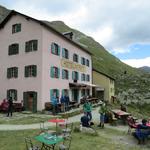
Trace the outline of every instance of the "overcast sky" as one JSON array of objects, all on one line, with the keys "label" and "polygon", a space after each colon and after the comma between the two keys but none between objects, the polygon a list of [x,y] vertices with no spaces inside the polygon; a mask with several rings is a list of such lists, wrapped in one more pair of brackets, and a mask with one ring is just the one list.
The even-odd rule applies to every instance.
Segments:
[{"label": "overcast sky", "polygon": [[97,41],[101,44],[111,53],[123,61],[130,65],[134,67],[146,66],[150,66],[150,0],[0,0],[0,4],[10,9],[14,9],[20,12],[38,19],[53,21],[54,20],[59,20],[63,21],[68,25],[73,28],[77,29],[84,33],[93,37]]}]

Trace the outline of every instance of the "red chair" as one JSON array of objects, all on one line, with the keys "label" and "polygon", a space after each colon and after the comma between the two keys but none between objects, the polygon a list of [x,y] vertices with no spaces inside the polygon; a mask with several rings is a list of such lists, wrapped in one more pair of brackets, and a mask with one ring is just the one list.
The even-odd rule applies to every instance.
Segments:
[{"label": "red chair", "polygon": [[130,116],[127,118],[128,126],[128,133],[132,133],[131,132],[132,129],[136,129],[137,127],[137,125],[135,121],[132,116]]}]

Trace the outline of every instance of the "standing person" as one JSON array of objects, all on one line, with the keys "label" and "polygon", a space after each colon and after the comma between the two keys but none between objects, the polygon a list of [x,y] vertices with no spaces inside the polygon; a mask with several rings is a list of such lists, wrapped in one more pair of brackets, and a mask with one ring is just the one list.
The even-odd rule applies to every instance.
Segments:
[{"label": "standing person", "polygon": [[62,94],[60,99],[61,105],[61,112],[65,112],[65,99],[63,95]]},{"label": "standing person", "polygon": [[92,118],[92,106],[90,102],[86,100],[83,106],[83,110],[86,115],[90,120],[91,122]]},{"label": "standing person", "polygon": [[8,112],[7,117],[9,117],[9,114],[12,118],[13,105],[13,101],[11,96],[8,100],[8,105],[9,103],[8,108]]},{"label": "standing person", "polygon": [[100,127],[104,128],[105,119],[106,107],[104,102],[100,107],[99,111],[100,115],[100,124],[97,126]]},{"label": "standing person", "polygon": [[70,99],[68,95],[68,93],[69,92],[65,91],[64,102],[65,100],[65,111],[69,111],[69,107]]},{"label": "standing person", "polygon": [[52,104],[52,109],[53,115],[56,115],[57,111],[57,102],[56,93],[54,93],[51,100]]}]

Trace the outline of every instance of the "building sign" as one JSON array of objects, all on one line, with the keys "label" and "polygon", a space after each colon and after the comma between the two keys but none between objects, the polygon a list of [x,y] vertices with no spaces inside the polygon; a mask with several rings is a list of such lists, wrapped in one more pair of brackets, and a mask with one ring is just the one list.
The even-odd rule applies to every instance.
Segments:
[{"label": "building sign", "polygon": [[73,70],[82,72],[86,72],[86,67],[84,66],[73,62],[65,59],[61,59],[61,66],[65,68],[72,69]]}]

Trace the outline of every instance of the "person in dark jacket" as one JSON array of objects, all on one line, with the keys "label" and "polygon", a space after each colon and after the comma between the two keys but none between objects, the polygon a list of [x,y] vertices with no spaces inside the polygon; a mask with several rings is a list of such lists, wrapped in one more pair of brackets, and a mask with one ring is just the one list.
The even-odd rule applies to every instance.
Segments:
[{"label": "person in dark jacket", "polygon": [[64,102],[65,100],[65,111],[69,111],[69,107],[70,99],[68,95],[67,91],[65,91]]},{"label": "person in dark jacket", "polygon": [[61,112],[65,112],[65,99],[63,95],[62,95],[60,99],[61,105]]},{"label": "person in dark jacket", "polygon": [[81,118],[81,123],[82,127],[90,127],[90,120],[88,116],[87,118],[87,116],[84,112],[84,114]]},{"label": "person in dark jacket", "polygon": [[139,144],[141,144],[142,141],[144,143],[146,138],[150,135],[150,127],[148,126],[147,125],[147,120],[145,119],[143,119],[142,122],[143,123],[138,125],[136,130],[133,134],[137,139]]},{"label": "person in dark jacket", "polygon": [[11,96],[8,100],[8,105],[9,103],[8,108],[8,112],[7,117],[9,117],[9,114],[12,118],[13,105],[13,101]]}]

